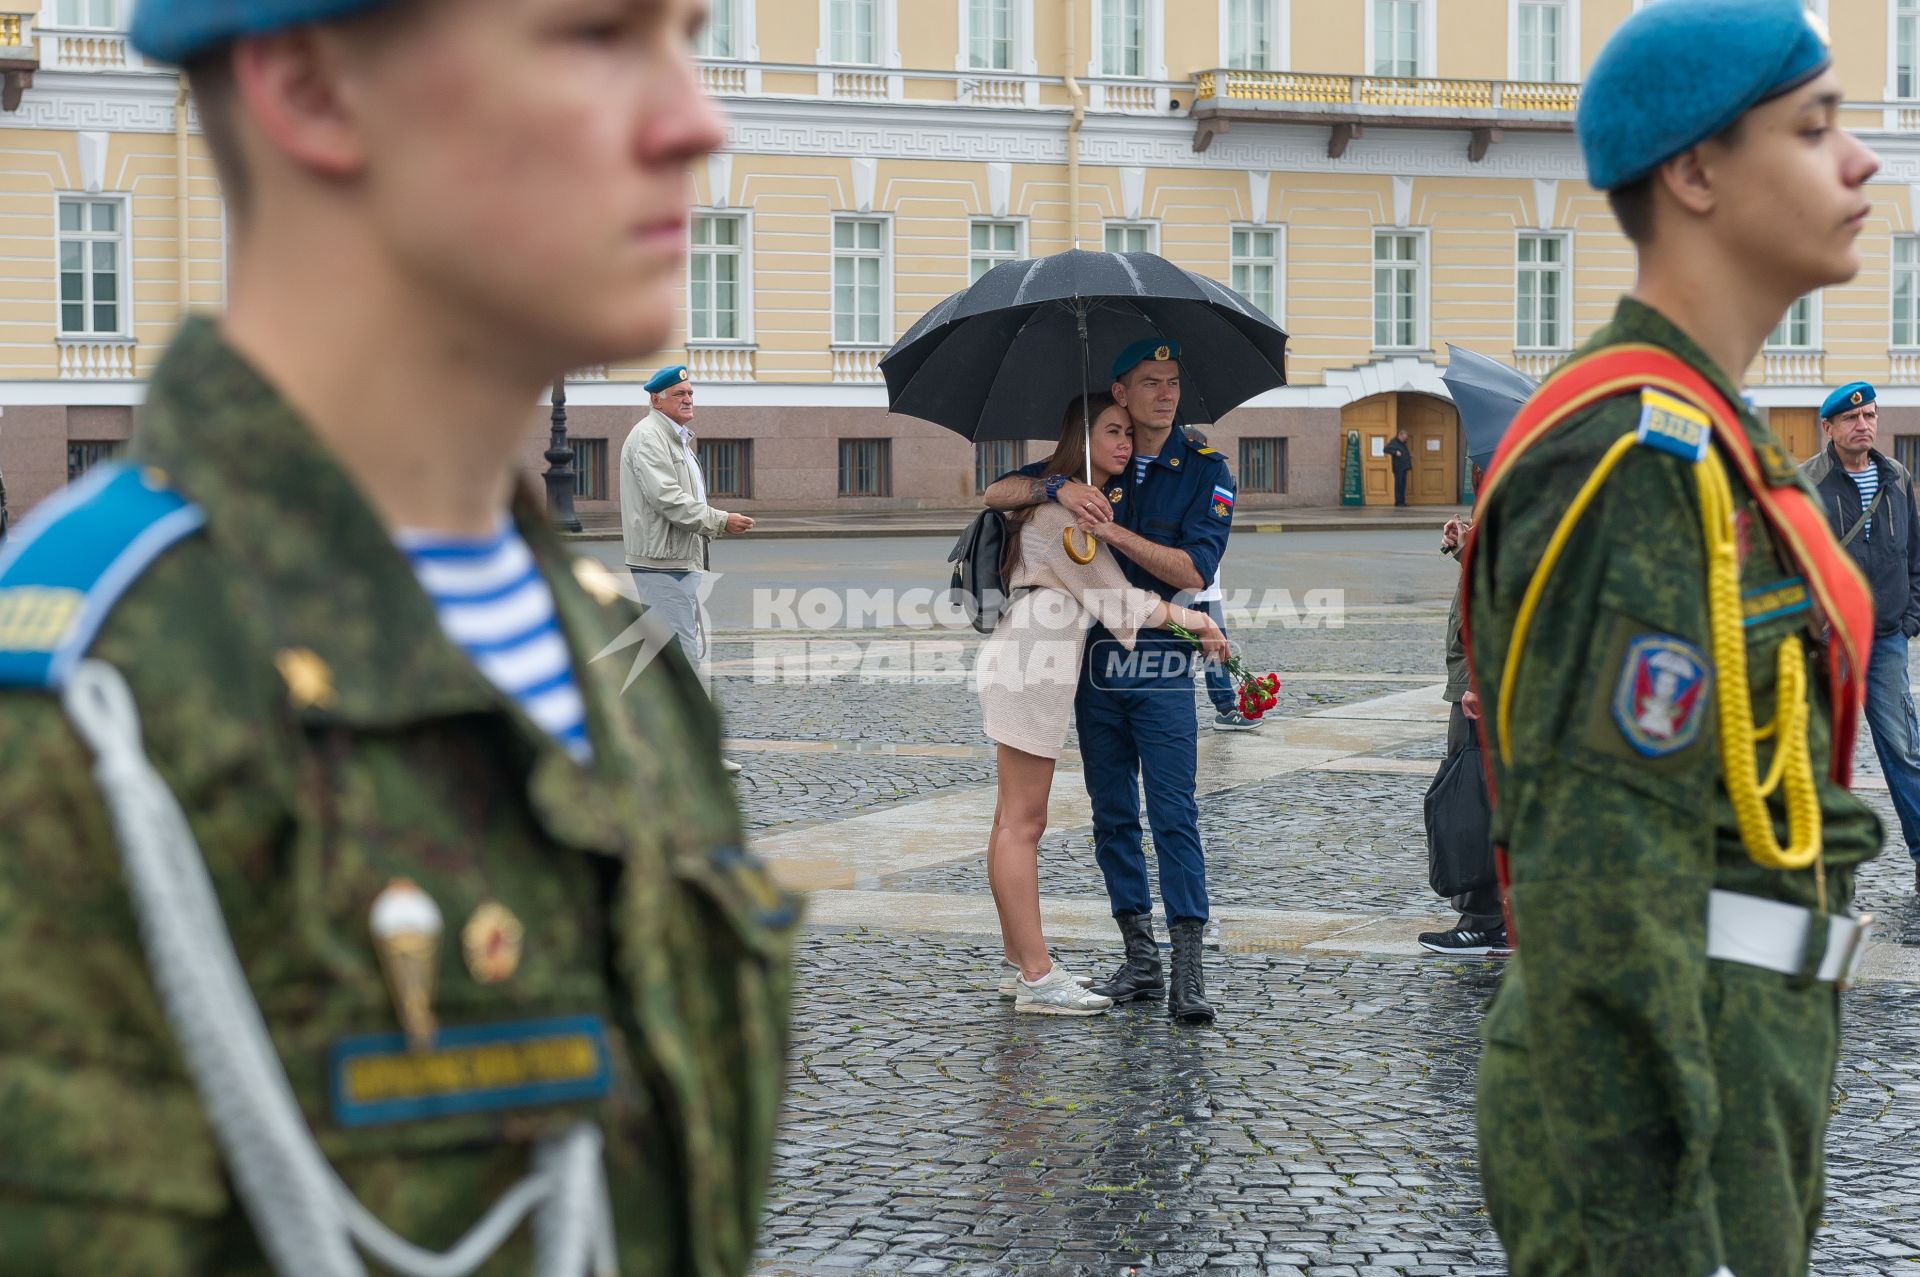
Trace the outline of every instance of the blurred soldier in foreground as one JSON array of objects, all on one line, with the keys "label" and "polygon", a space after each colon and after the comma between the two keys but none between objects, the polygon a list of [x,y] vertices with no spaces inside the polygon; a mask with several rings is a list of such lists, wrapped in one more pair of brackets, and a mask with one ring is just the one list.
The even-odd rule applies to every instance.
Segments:
[{"label": "blurred soldier in foreground", "polygon": [[131,38],[147,57],[186,65],[236,228],[228,314],[184,323],[157,370],[125,465],[103,467],[35,513],[0,556],[0,1123],[0,1268],[32,1274],[505,1273],[741,1274],[752,1254],[780,1091],[794,907],[747,856],[718,755],[714,715],[670,637],[641,624],[606,572],[572,562],[515,469],[540,390],[568,369],[642,356],[667,340],[686,230],[688,162],[721,142],[718,120],[697,88],[687,43],[704,15],[690,0],[581,6],[569,0],[142,0]]},{"label": "blurred soldier in foreground", "polygon": [[1857,965],[1865,925],[1848,914],[1856,866],[1880,850],[1880,822],[1846,788],[1872,633],[1870,597],[1784,451],[1739,400],[1736,381],[1795,297],[1853,277],[1876,158],[1836,122],[1843,95],[1824,40],[1797,0],[1662,0],[1627,19],[1602,52],[1582,92],[1578,128],[1593,184],[1606,192],[1639,257],[1639,281],[1612,321],[1523,408],[1495,459],[1469,546],[1467,630],[1495,795],[1494,840],[1504,849],[1513,958],[1486,1025],[1478,1092],[1482,1172],[1490,1211],[1517,1277],[1796,1277],[1804,1273],[1823,1198],[1824,1147],[1843,986]]}]

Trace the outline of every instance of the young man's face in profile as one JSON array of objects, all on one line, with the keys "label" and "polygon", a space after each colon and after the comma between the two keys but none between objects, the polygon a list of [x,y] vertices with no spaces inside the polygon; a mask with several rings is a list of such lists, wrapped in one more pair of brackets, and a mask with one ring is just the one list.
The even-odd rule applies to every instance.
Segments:
[{"label": "young man's face in profile", "polygon": [[359,47],[346,80],[366,119],[379,122],[365,139],[364,196],[394,256],[435,295],[455,299],[465,312],[573,367],[651,352],[670,340],[689,217],[689,164],[724,141],[719,116],[698,86],[690,42],[706,15],[703,0],[417,0],[417,6]]}]

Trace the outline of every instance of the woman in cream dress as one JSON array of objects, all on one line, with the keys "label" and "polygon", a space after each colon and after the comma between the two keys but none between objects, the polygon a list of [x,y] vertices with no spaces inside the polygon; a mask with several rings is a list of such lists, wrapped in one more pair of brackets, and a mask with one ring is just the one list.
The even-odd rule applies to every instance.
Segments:
[{"label": "woman in cream dress", "polygon": [[[1017,1012],[1089,1016],[1110,1007],[1111,999],[1087,992],[1086,982],[1050,959],[1041,924],[1037,879],[1037,846],[1045,827],[1053,772],[1068,731],[1087,631],[1095,619],[1130,651],[1140,629],[1178,623],[1200,638],[1209,658],[1224,659],[1225,639],[1206,613],[1173,605],[1128,583],[1111,551],[1079,530],[1065,507],[1051,501],[1008,516],[1016,528],[1006,576],[1013,599],[983,647],[975,670],[985,733],[998,744],[998,796],[988,851],[989,879],[1001,925],[1006,961],[1020,971],[1011,981]],[[1129,417],[1108,396],[1092,398],[1091,449],[1087,447],[1080,402],[1074,400],[1044,474],[1080,479],[1090,458],[1093,485],[1104,491],[1125,472],[1132,455]]]}]

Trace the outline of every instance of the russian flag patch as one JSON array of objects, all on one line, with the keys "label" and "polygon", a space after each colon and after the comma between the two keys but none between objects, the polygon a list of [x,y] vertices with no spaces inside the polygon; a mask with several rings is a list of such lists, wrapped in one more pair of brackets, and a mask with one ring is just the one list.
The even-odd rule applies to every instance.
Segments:
[{"label": "russian flag patch", "polygon": [[1234,497],[1233,492],[1221,485],[1216,485],[1213,490],[1212,499],[1212,513],[1218,518],[1230,518]]}]

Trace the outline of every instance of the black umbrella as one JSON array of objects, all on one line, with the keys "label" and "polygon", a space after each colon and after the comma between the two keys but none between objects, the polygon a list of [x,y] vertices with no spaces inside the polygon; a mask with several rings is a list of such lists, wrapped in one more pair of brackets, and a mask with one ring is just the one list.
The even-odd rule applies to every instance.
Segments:
[{"label": "black umbrella", "polygon": [[1150,253],[1112,253],[1072,250],[1042,259],[1005,263],[936,306],[912,326],[879,363],[889,390],[889,411],[928,420],[975,440],[1056,439],[1067,403],[1109,383],[1110,364],[1125,346],[1145,338],[1171,338],[1181,346],[1181,422],[1211,422],[1255,396],[1284,384],[1285,331],[1234,291]]},{"label": "black umbrella", "polygon": [[1484,469],[1488,465],[1512,421],[1537,387],[1535,382],[1507,365],[1449,343],[1449,366],[1441,377],[1452,395],[1458,413],[1470,462]]}]

